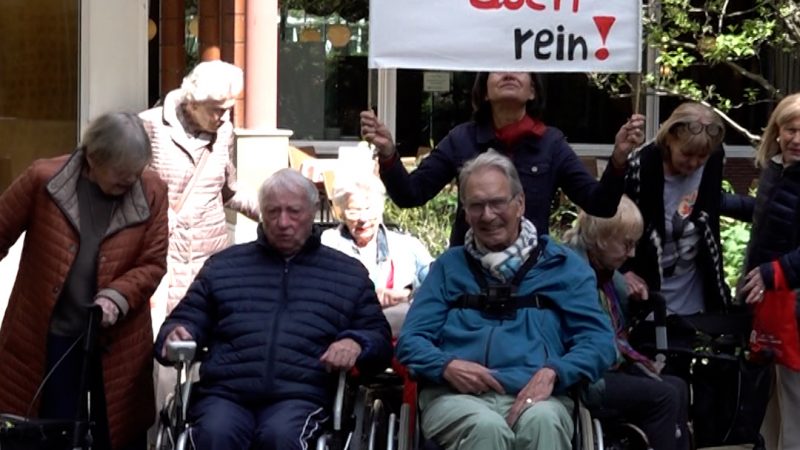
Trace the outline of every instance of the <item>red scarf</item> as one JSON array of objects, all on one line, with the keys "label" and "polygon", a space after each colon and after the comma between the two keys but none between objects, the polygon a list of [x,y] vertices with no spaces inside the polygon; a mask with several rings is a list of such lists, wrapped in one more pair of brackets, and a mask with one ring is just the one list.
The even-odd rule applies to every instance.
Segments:
[{"label": "red scarf", "polygon": [[546,130],[546,125],[542,122],[536,119],[532,118],[526,114],[523,118],[516,122],[505,126],[499,129],[495,128],[495,134],[498,140],[505,145],[507,149],[511,150],[518,141],[522,138],[528,136],[534,136],[541,139]]}]

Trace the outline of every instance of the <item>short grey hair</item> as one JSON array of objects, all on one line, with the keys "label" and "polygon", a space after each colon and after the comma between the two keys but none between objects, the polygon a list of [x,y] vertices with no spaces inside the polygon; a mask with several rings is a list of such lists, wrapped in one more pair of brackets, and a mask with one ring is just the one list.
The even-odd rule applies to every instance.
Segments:
[{"label": "short grey hair", "polygon": [[332,197],[332,201],[335,207],[341,210],[344,210],[351,196],[355,194],[364,194],[373,202],[375,207],[379,207],[382,211],[384,204],[386,191],[383,183],[377,176],[370,175],[365,178],[354,179],[351,177],[337,177],[334,187]]},{"label": "short grey hair", "polygon": [[299,189],[305,189],[309,205],[312,209],[316,209],[319,204],[319,192],[314,183],[304,176],[297,170],[288,168],[284,168],[277,171],[263,182],[259,190],[258,198],[260,209],[263,213],[266,207],[266,197],[273,192],[293,191]]},{"label": "short grey hair", "polygon": [[101,115],[90,123],[83,135],[81,145],[87,158],[91,158],[92,162],[102,167],[119,168],[125,167],[136,168],[142,168],[150,162],[152,156],[151,143],[140,118],[135,114],[127,112],[114,112]]},{"label": "short grey hair", "polygon": [[477,172],[481,172],[488,169],[494,169],[502,172],[509,182],[512,196],[516,196],[522,192],[522,187],[518,173],[511,160],[507,157],[491,149],[464,163],[459,175],[459,197],[462,203],[465,203],[466,187],[467,182],[470,177]]},{"label": "short grey hair", "polygon": [[183,93],[183,102],[229,101],[234,99],[240,95],[243,89],[243,70],[232,64],[217,60],[200,62],[182,81],[181,89]]}]

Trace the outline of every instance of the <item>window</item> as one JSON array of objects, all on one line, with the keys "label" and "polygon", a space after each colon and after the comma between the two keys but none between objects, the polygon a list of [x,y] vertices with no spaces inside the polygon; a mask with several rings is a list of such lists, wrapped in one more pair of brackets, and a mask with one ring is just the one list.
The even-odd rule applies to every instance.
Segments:
[{"label": "window", "polygon": [[359,139],[359,112],[367,107],[369,77],[367,65],[368,49],[368,27],[366,18],[344,18],[336,13],[323,16],[314,15],[305,10],[289,9],[282,13],[280,32],[278,82],[278,127],[294,130],[293,139],[314,140],[338,140]]},{"label": "window", "polygon": [[0,25],[4,37],[0,40],[0,60],[8,64],[0,64],[0,134],[3,138],[4,154],[0,156],[0,190],[4,190],[34,159],[53,156],[71,151],[77,142],[78,116],[79,36],[79,0],[64,1],[46,0],[12,0],[3,2]]}]

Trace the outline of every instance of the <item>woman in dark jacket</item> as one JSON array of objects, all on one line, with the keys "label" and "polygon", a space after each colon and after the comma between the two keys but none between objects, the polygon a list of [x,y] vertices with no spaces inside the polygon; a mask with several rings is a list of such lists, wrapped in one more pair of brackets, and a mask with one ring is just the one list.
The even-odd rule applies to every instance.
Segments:
[{"label": "woman in dark jacket", "polygon": [[623,268],[630,291],[633,295],[646,298],[648,290],[659,290],[664,296],[669,314],[688,315],[712,311],[724,311],[730,302],[730,294],[723,275],[719,222],[724,151],[722,146],[724,127],[718,115],[704,105],[688,102],[677,107],[659,129],[654,142],[632,153],[628,164],[625,193],[637,204],[644,218],[644,234],[637,246],[635,256],[629,260]]},{"label": "woman in dark jacket", "polygon": [[[644,116],[634,115],[620,129],[616,135],[611,161],[599,183],[588,171],[567,142],[561,131],[544,124],[540,119],[543,102],[541,84],[536,74],[519,72],[478,73],[472,92],[474,120],[455,127],[410,175],[401,163],[388,128],[378,120],[372,111],[361,112],[361,132],[363,137],[377,147],[379,155],[380,173],[391,199],[400,207],[414,207],[422,205],[432,198],[457,176],[459,170],[465,162],[490,149],[494,149],[511,158],[520,175],[526,200],[525,216],[532,221],[540,234],[548,234],[549,210],[557,190],[561,188],[571,200],[591,214],[606,217],[612,216],[623,190],[623,177],[628,154],[643,141]],[[459,205],[450,238],[450,245],[461,245],[467,230],[463,209]]]},{"label": "woman in dark jacket", "polygon": [[[761,301],[765,290],[773,289],[774,276],[772,262],[777,261],[783,271],[788,287],[795,290],[800,289],[800,163],[800,93],[796,93],[783,99],[775,109],[769,119],[756,154],[756,165],[762,169],[756,198],[742,197],[739,211],[739,218],[751,217],[753,225],[747,251],[744,283],[741,289],[747,304]],[[791,425],[800,413],[800,374],[776,364],[775,390],[769,405],[774,414],[769,414],[762,430],[768,448],[787,449],[800,448],[800,432],[796,426]]]}]

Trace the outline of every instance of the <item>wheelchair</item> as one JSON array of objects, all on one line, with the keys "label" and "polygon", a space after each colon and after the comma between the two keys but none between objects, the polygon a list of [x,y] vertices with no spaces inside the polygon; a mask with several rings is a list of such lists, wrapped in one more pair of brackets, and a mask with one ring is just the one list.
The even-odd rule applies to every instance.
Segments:
[{"label": "wheelchair", "polygon": [[[415,399],[413,405],[402,400],[403,388],[410,380],[388,369],[387,372],[359,386],[361,393],[357,398],[358,403],[354,409],[355,428],[351,434],[352,440],[346,448],[350,450],[441,450],[441,447],[431,440],[425,439],[421,432],[420,417]],[[597,418],[592,416],[581,398],[580,391],[585,386],[579,386],[570,393],[575,406],[571,413],[575,426],[573,445],[574,450],[650,450],[650,445],[643,431],[634,425],[623,421],[616,417]]]},{"label": "wheelchair", "polygon": [[670,316],[662,319],[663,335],[661,343],[655,344],[649,337],[651,324],[640,322],[634,326],[631,342],[643,353],[651,355],[657,351],[667,355],[668,360],[665,371],[683,378],[690,390],[689,418],[694,448],[750,444],[756,450],[763,450],[764,442],[760,432],[760,419],[764,417],[770,389],[769,366],[763,362],[752,361],[749,349],[749,342],[752,320],[750,312],[732,305],[726,313],[703,313],[691,316]]},{"label": "wheelchair", "polygon": [[[398,448],[387,443],[397,441],[397,415],[393,412],[395,407],[399,407],[399,397],[394,385],[387,382],[384,374],[369,378],[353,377],[342,371],[338,375],[337,388],[330,423],[316,440],[308,445],[318,450],[372,450]],[[167,358],[173,365],[178,374],[174,392],[169,395],[163,408],[159,413],[155,447],[156,450],[190,450],[194,448],[191,441],[190,424],[187,419],[193,384],[196,378],[199,364],[196,360],[197,350],[196,342],[191,341],[167,343]]]}]

